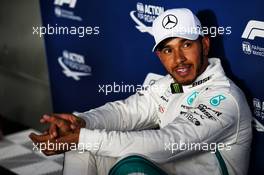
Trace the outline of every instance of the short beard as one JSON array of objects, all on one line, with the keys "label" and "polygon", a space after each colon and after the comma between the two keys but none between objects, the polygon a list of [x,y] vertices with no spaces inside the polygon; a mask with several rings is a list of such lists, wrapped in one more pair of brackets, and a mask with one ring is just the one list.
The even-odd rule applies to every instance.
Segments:
[{"label": "short beard", "polygon": [[[195,83],[195,81],[199,75],[200,75],[205,71],[206,67],[204,64],[205,64],[205,58],[203,50],[203,46],[201,42],[202,50],[201,48],[200,58],[200,62],[198,66],[197,65],[196,76],[193,80],[184,82],[185,83],[179,83],[182,85],[189,85],[193,83],[194,81]],[[170,73],[168,73],[171,75],[172,78],[174,76]],[[176,81],[178,80],[174,79],[175,82],[178,82]]]},{"label": "short beard", "polygon": [[198,76],[202,74],[204,70],[202,70],[206,68],[204,68],[205,64],[204,66],[205,62],[204,64],[205,57],[204,59],[203,45],[202,48],[200,56],[200,64],[197,69],[197,73],[196,71],[197,75],[197,76],[194,81],[196,80]]}]

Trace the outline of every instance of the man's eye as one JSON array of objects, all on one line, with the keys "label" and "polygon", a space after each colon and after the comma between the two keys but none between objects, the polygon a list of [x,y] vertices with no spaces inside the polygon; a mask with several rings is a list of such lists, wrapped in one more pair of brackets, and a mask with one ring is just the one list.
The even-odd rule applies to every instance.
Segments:
[{"label": "man's eye", "polygon": [[165,54],[168,54],[172,52],[172,49],[168,48],[165,48],[161,51]]},{"label": "man's eye", "polygon": [[185,42],[183,46],[185,48],[187,48],[191,46],[191,42]]}]

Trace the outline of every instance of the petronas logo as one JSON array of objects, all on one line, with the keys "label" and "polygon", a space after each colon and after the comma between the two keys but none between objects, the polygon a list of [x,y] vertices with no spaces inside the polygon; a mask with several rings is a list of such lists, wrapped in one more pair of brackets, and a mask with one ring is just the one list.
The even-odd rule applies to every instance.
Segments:
[{"label": "petronas logo", "polygon": [[193,92],[187,99],[188,106],[189,105],[191,105],[196,97],[197,97],[198,93],[199,92]]},{"label": "petronas logo", "polygon": [[217,95],[219,96],[216,96],[210,99],[210,104],[213,106],[218,106],[222,100],[226,99],[226,97],[222,95]]}]

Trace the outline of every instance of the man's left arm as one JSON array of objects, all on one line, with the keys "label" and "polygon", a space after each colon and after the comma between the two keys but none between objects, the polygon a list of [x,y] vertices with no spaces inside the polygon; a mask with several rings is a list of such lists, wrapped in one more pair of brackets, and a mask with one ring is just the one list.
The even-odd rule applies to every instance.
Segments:
[{"label": "man's left arm", "polygon": [[124,100],[120,100],[112,102],[109,102],[102,106],[88,111],[87,112],[74,114],[86,121],[86,128],[91,129],[99,129],[114,130],[123,131],[140,130],[157,127],[158,123],[158,118],[156,114],[157,104],[152,96],[152,92],[151,92],[150,88],[147,90],[143,90],[132,95]]},{"label": "man's left arm", "polygon": [[196,104],[186,110],[181,111],[179,115],[173,121],[163,128],[156,130],[149,130],[125,132],[117,131],[93,130],[82,128],[80,132],[79,143],[83,145],[83,148],[87,144],[97,145],[98,149],[88,150],[95,154],[113,157],[120,157],[131,154],[139,154],[144,155],[153,160],[159,162],[164,162],[188,155],[198,153],[201,149],[195,151],[193,147],[185,150],[177,149],[173,149],[172,145],[176,146],[182,143],[188,144],[192,143],[203,144],[222,143],[236,142],[236,135],[239,122],[239,108],[237,102],[231,94],[227,93],[212,93],[208,92],[199,99],[197,99]]}]

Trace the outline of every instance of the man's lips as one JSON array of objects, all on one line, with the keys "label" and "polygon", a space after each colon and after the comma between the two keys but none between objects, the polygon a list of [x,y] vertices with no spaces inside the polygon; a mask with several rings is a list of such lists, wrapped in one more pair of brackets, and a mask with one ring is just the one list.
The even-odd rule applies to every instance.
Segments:
[{"label": "man's lips", "polygon": [[181,65],[176,67],[174,70],[179,76],[184,77],[188,75],[189,75],[189,74],[191,71],[191,65],[190,64],[186,65],[188,64],[184,65]]}]

